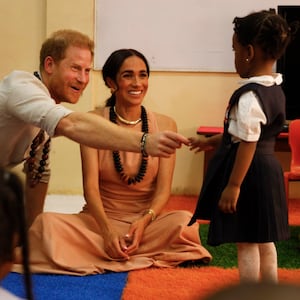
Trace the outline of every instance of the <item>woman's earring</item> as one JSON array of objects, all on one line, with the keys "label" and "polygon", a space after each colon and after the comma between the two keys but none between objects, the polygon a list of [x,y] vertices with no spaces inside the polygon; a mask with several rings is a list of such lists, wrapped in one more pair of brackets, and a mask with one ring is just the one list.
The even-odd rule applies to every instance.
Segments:
[{"label": "woman's earring", "polygon": [[114,94],[116,90],[115,88],[110,88],[111,94]]},{"label": "woman's earring", "polygon": [[246,62],[249,62],[249,60],[250,59],[246,58]]}]

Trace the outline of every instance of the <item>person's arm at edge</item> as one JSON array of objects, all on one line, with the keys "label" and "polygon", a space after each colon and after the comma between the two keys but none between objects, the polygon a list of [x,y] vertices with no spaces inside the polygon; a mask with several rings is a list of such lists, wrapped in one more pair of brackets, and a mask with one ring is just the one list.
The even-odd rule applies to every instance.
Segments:
[{"label": "person's arm at edge", "polygon": [[[56,128],[55,134],[56,136],[60,135],[65,136],[79,143],[95,148],[114,150],[119,150],[135,152],[141,152],[141,144],[142,132],[134,132],[128,129],[120,127],[106,120],[102,117],[97,116],[91,113],[72,112],[60,120]],[[168,157],[175,152],[176,149],[181,147],[182,143],[188,145],[189,141],[187,138],[175,132],[169,131],[165,131],[154,134],[150,134],[147,136],[145,148],[148,155],[157,156]]]},{"label": "person's arm at edge", "polygon": [[29,228],[32,224],[35,219],[43,210],[46,196],[48,187],[48,183],[38,182],[34,188],[31,187],[26,173],[25,192],[24,190],[25,194],[26,203],[25,207],[26,213],[26,219],[27,227]]}]

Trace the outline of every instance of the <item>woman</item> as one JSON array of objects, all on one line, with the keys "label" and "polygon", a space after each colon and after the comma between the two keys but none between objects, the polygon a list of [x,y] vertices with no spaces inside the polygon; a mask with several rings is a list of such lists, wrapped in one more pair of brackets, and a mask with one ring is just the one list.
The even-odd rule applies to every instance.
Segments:
[{"label": "woman", "polygon": [[186,226],[192,215],[186,211],[161,212],[169,199],[175,160],[175,154],[168,158],[149,157],[145,150],[146,134],[165,130],[176,131],[176,124],[171,118],[145,109],[142,104],[148,88],[149,66],[144,56],[136,50],[128,49],[114,51],[104,65],[102,73],[106,85],[111,89],[112,95],[107,101],[106,107],[97,109],[92,113],[98,116],[103,116],[121,127],[144,132],[141,142],[142,154],[97,149],[81,146],[84,193],[86,204],[82,212],[76,215],[45,213],[39,216],[30,230],[32,249],[31,263],[33,272],[48,272],[81,275],[102,273],[106,270],[120,272],[149,267],[173,267],[186,261],[201,260],[207,262],[211,260],[211,256],[206,249],[201,246],[199,237],[197,224],[191,227]]}]

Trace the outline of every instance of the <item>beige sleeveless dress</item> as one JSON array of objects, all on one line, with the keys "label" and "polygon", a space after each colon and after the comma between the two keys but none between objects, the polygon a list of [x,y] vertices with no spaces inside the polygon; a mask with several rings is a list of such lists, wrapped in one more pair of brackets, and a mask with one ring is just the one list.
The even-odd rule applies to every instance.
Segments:
[{"label": "beige sleeveless dress", "polygon": [[[80,275],[96,274],[108,271],[120,272],[151,267],[174,267],[185,261],[196,260],[203,260],[208,263],[211,259],[211,255],[201,244],[199,236],[197,223],[190,227],[186,226],[192,216],[190,212],[181,210],[161,213],[155,220],[148,225],[144,232],[143,238],[137,251],[131,255],[129,260],[122,261],[109,257],[104,250],[103,238],[100,233],[98,224],[90,213],[88,207],[84,207],[81,213],[75,214],[67,214],[47,212],[38,216],[29,231],[30,246],[31,254],[30,259],[32,272]],[[99,162],[101,174],[100,191],[105,211],[111,222],[120,232],[126,234],[131,223],[142,215],[150,205],[156,182],[156,175],[158,171],[159,158],[149,157],[147,171],[143,180],[135,185],[128,185],[120,180],[119,176],[114,167],[111,150],[99,150]],[[121,151],[121,160],[125,170],[129,164],[131,169],[138,170],[141,154]],[[149,132],[155,132],[159,130],[153,113],[147,110],[149,127]],[[15,263],[14,271],[22,270],[22,266]],[[141,125],[137,124],[135,130],[141,130]],[[105,117],[108,118],[108,109],[105,109]]]}]

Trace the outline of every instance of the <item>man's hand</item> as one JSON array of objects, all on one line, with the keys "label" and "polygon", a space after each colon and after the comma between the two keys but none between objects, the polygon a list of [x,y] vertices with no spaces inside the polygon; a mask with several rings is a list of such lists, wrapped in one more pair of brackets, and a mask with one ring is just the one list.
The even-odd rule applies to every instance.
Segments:
[{"label": "man's hand", "polygon": [[169,157],[174,153],[175,153],[176,149],[181,148],[182,144],[189,145],[189,140],[185,137],[180,134],[177,133],[172,131],[162,131],[164,132],[159,132],[154,134],[150,134],[147,136],[145,148],[148,155],[154,156]]}]

